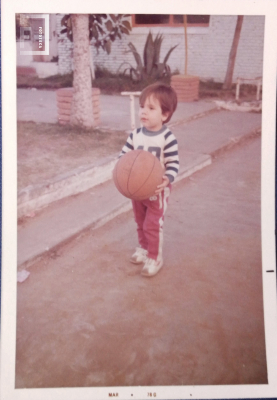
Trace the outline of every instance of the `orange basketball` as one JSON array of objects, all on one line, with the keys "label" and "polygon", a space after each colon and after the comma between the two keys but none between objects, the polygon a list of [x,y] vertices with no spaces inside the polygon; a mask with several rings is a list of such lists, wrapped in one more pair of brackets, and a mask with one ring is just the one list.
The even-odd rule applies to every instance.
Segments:
[{"label": "orange basketball", "polygon": [[162,183],[162,177],[164,174],[164,170],[158,158],[149,152],[142,150],[132,150],[123,155],[118,161],[113,172],[113,178],[115,185],[121,194],[131,199],[138,200],[143,200],[153,196],[158,185]]}]

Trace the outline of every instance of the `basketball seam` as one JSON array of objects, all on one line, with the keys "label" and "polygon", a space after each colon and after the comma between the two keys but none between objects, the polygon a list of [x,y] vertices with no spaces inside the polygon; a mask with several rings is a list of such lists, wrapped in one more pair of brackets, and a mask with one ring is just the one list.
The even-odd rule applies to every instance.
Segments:
[{"label": "basketball seam", "polygon": [[[133,196],[132,195],[130,191],[128,186],[129,186],[130,173],[128,176],[127,184],[126,186],[128,187],[126,187],[129,194],[129,196]],[[138,153],[135,159],[134,159],[130,169],[130,172],[136,160],[141,153]]]},{"label": "basketball seam", "polygon": [[[144,182],[135,192],[130,195],[132,196],[136,195],[134,194],[136,193],[145,185],[151,175],[155,165],[156,161],[156,157],[154,156],[155,157],[154,162],[152,166],[152,168],[147,178]],[[128,182],[129,184],[129,180],[128,178]],[[128,189],[128,185],[127,183],[127,187]],[[151,152],[150,154],[152,154]],[[140,195],[139,197],[141,197]],[[128,190],[129,192],[129,189]]]}]

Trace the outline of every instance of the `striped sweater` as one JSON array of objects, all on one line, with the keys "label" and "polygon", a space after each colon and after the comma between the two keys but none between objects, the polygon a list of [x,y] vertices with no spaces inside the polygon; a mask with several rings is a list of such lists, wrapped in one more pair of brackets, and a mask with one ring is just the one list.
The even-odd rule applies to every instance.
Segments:
[{"label": "striped sweater", "polygon": [[179,165],[178,146],[177,141],[175,137],[171,131],[164,125],[159,131],[155,132],[148,130],[144,127],[136,129],[130,134],[120,154],[120,157],[129,151],[139,149],[145,150],[150,152],[158,158],[165,169],[165,174],[169,179],[172,184],[179,170]]}]

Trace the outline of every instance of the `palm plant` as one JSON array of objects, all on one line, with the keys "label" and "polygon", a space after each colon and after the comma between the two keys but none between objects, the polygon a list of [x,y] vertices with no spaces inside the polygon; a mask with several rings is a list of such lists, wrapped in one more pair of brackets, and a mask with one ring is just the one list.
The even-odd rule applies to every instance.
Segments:
[{"label": "palm plant", "polygon": [[157,79],[161,78],[165,76],[170,76],[170,68],[167,63],[171,53],[178,45],[171,47],[164,58],[163,62],[159,62],[160,58],[160,54],[163,38],[162,34],[157,34],[154,40],[151,32],[149,32],[144,46],[143,55],[143,61],[135,46],[131,43],[128,44],[130,50],[134,56],[136,63],[137,64],[135,68],[131,66],[125,69],[123,73],[129,72],[132,80],[139,81],[143,80],[147,78]]}]

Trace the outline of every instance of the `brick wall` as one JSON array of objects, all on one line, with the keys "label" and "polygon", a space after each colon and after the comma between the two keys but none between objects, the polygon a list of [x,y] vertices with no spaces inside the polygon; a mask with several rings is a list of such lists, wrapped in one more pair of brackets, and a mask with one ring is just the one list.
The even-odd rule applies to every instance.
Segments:
[{"label": "brick wall", "polygon": [[[237,16],[210,16],[210,27],[188,27],[188,73],[198,76],[202,79],[211,79],[222,82],[225,76],[231,47],[236,24]],[[236,61],[233,79],[238,77],[253,78],[262,75],[263,57],[264,16],[245,16],[243,23]],[[131,34],[113,43],[111,54],[107,55],[102,49],[97,55],[96,49],[92,46],[94,64],[108,69],[113,72],[122,71],[131,65],[135,68],[136,64],[133,55],[129,52],[128,43],[132,41],[142,58],[144,44],[150,28],[140,27],[132,30]],[[184,31],[182,27],[169,27],[165,28],[151,27],[152,34],[162,33],[164,37],[161,49],[160,62],[163,60],[170,47],[178,44],[177,48],[172,52],[168,61],[172,72],[178,71],[184,73],[185,48],[184,43]],[[72,67],[72,59],[71,54],[72,44],[65,38],[64,41],[59,43],[59,70],[62,74],[70,71]]]},{"label": "brick wall", "polygon": [[61,25],[61,20],[63,16],[63,14],[57,14],[56,21],[57,25],[58,47],[58,57],[59,55],[58,72],[60,74],[66,74],[71,72],[72,70],[72,51],[73,45],[67,37],[66,34],[62,34],[60,33],[62,28]]}]

